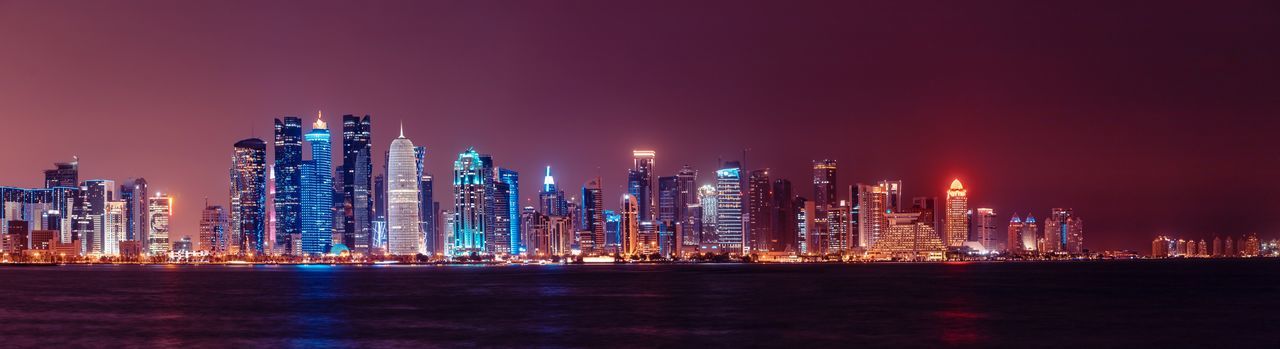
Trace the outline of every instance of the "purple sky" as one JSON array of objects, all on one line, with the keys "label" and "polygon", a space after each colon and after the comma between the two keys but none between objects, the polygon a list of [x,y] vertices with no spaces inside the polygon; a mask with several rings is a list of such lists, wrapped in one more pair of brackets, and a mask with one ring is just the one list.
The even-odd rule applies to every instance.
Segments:
[{"label": "purple sky", "polygon": [[372,114],[376,154],[383,154],[401,120],[414,143],[428,147],[430,171],[446,179],[457,152],[470,145],[521,173],[525,198],[536,191],[542,166],[552,165],[562,186],[575,195],[587,177],[602,175],[611,198],[620,194],[632,148],[655,148],[659,173],[668,175],[687,162],[699,168],[705,183],[718,157],[735,158],[750,147],[749,168],[766,167],[794,182],[798,193],[812,197],[810,160],[829,157],[840,160],[842,197],[850,183],[902,178],[908,196],[942,196],[952,177],[963,180],[975,206],[993,206],[1004,221],[1014,212],[1044,217],[1051,207],[1073,207],[1085,219],[1087,248],[1145,250],[1158,232],[1194,237],[1253,232],[1276,238],[1280,171],[1275,132],[1280,125],[1280,5],[1273,1],[1041,1],[858,1],[364,1],[0,1],[0,164],[0,185],[40,187],[42,169],[80,155],[83,179],[146,177],[154,188],[176,196],[175,235],[194,234],[203,197],[225,205],[232,142],[252,136],[270,140],[271,119],[294,114],[310,120],[322,109],[331,123],[345,113]]}]

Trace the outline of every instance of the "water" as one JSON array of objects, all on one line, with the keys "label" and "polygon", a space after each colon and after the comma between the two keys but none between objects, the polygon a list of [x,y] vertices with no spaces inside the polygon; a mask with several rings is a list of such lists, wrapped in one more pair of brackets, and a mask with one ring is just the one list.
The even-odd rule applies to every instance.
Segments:
[{"label": "water", "polygon": [[448,267],[434,266],[106,266],[0,267],[0,340],[5,346],[180,347],[592,347],[1021,347],[1280,347],[1280,260],[831,265],[689,265]]}]

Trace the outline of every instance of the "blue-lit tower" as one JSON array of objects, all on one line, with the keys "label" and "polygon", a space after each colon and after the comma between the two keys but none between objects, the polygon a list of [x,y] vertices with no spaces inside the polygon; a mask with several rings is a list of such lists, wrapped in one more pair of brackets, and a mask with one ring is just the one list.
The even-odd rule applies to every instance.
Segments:
[{"label": "blue-lit tower", "polygon": [[486,216],[486,177],[490,176],[485,170],[484,160],[472,147],[459,154],[454,164],[454,170],[453,187],[454,191],[453,232],[453,256],[461,256],[486,253],[486,224],[488,220]]},{"label": "blue-lit tower", "polygon": [[499,168],[497,174],[497,181],[506,187],[505,197],[505,208],[498,208],[505,217],[509,217],[505,222],[507,234],[509,235],[509,253],[514,255],[523,253],[526,247],[520,233],[521,221],[521,214],[519,204],[519,175],[517,171],[505,168]]},{"label": "blue-lit tower", "polygon": [[326,124],[318,117],[312,130],[305,135],[305,139],[311,146],[311,160],[305,161],[302,166],[301,186],[302,190],[301,211],[302,228],[301,233],[301,253],[306,254],[325,254],[332,243],[333,219],[333,185],[330,134]]},{"label": "blue-lit tower", "polygon": [[558,188],[552,175],[550,166],[547,166],[543,182],[542,190],[539,194],[540,211],[549,216],[568,216],[568,206],[564,196],[564,192]]},{"label": "blue-lit tower", "polygon": [[743,197],[741,169],[739,163],[735,161],[724,163],[723,167],[716,171],[716,231],[719,246],[722,251],[733,253],[744,253]]}]

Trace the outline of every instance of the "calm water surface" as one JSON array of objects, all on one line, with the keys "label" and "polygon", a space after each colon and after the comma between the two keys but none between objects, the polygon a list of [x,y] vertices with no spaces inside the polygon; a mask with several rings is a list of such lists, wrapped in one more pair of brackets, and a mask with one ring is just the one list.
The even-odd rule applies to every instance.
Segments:
[{"label": "calm water surface", "polygon": [[1221,261],[1146,261],[1017,263],[828,265],[682,265],[449,267],[429,266],[106,266],[0,267],[0,339],[5,346],[142,347],[765,347],[1179,347],[1239,347],[1280,348],[1280,260],[1225,260]]}]

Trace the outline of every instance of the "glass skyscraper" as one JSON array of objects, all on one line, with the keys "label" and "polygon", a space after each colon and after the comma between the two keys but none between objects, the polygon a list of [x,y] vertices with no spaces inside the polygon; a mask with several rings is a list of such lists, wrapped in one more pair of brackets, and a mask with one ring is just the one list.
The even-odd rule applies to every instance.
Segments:
[{"label": "glass skyscraper", "polygon": [[741,169],[737,161],[726,162],[716,173],[717,180],[716,185],[717,200],[716,205],[716,232],[718,244],[722,251],[732,253],[744,253],[743,199]]},{"label": "glass skyscraper", "polygon": [[486,217],[486,177],[490,176],[485,170],[484,159],[472,148],[460,153],[454,164],[453,183],[454,195],[453,230],[453,249],[450,255],[457,256],[465,256],[473,253],[481,254],[486,252],[486,225],[489,221]]},{"label": "glass skyscraper", "polygon": [[306,254],[322,254],[327,252],[332,243],[334,221],[332,208],[334,196],[333,172],[330,135],[327,125],[318,117],[311,131],[305,135],[306,141],[310,144],[312,159],[303,162],[301,169],[301,219],[302,223],[301,238],[301,253]]},{"label": "glass skyscraper", "polygon": [[372,179],[371,136],[371,124],[369,114],[362,117],[352,115],[343,115],[343,176],[342,180],[343,202],[343,222],[342,243],[349,247],[354,253],[366,254],[370,253],[373,213],[373,202],[371,193]]},{"label": "glass skyscraper", "polygon": [[274,147],[275,160],[273,173],[275,192],[273,199],[275,218],[275,249],[284,255],[298,253],[297,244],[301,238],[301,165],[303,160],[302,137],[302,123],[300,118],[289,116],[282,119],[275,119],[274,134],[275,138]]},{"label": "glass skyscraper", "polygon": [[[227,252],[243,254],[252,253],[261,254],[264,249],[265,238],[266,170],[266,143],[260,139],[252,138],[237,142],[234,146],[233,164],[230,175],[231,179],[231,213],[232,243]],[[168,249],[167,217],[165,217],[166,226],[162,229],[165,233],[162,246],[153,246],[159,241],[157,236],[150,237],[152,251],[159,249]],[[159,230],[155,226],[157,219],[154,208],[151,213],[152,235]]]},{"label": "glass skyscraper", "polygon": [[505,168],[499,168],[497,175],[498,182],[503,184],[506,188],[505,208],[500,208],[503,212],[504,216],[509,217],[506,222],[506,230],[509,235],[509,243],[510,253],[514,255],[522,253],[526,248],[525,243],[521,237],[520,230],[521,222],[521,216],[519,206],[519,175],[517,171]]}]

